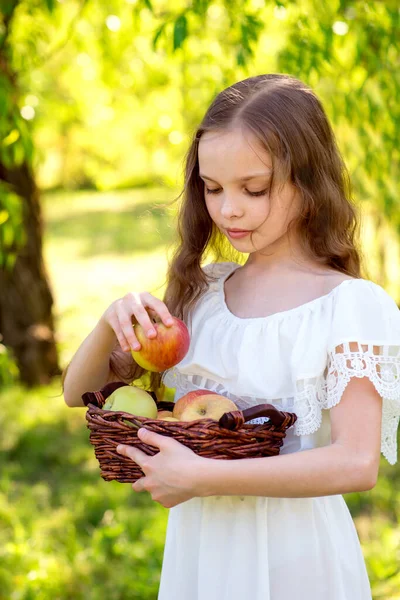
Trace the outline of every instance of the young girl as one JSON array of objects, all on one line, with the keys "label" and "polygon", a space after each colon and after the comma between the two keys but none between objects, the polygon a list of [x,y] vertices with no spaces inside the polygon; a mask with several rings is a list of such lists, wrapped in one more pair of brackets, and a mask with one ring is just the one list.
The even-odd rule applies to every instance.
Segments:
[{"label": "young girl", "polygon": [[[358,221],[350,199],[349,180],[321,103],[309,87],[291,76],[272,74],[245,79],[221,92],[213,102],[195,134],[187,156],[184,195],[178,222],[179,244],[169,268],[164,302],[145,292],[129,293],[111,304],[73,358],[64,381],[65,402],[70,406],[82,406],[81,394],[113,380],[133,381],[145,373],[131,358],[130,349],[139,347],[132,326],[132,317],[154,338],[152,322],[155,317],[169,326],[171,314],[184,319],[190,328],[191,342],[188,354],[177,366],[162,374],[162,383],[176,389],[175,400],[193,389],[208,389],[229,397],[241,408],[266,402],[298,416],[295,426],[289,429],[279,456],[253,459],[221,460],[202,458],[175,440],[141,428],[139,438],[160,450],[154,457],[125,445],[117,450],[138,463],[146,475],[131,486],[136,492],[149,491],[153,499],[170,509],[158,600],[371,600],[369,581],[356,530],[342,493],[369,490],[376,484],[381,450],[390,463],[396,463],[396,433],[400,412],[400,315],[394,300],[378,285],[360,275],[360,255],[355,242]],[[151,390],[159,390],[161,374],[151,374]],[[203,267],[201,262],[210,250],[218,260]],[[226,241],[236,251],[237,261],[225,252]]]}]

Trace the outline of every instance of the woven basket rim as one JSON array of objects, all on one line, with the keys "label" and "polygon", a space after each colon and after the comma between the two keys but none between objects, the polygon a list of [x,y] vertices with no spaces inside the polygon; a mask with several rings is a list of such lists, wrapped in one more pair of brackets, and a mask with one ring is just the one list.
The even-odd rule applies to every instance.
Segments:
[{"label": "woven basket rim", "polygon": [[[272,405],[259,405],[251,409],[233,411],[224,415],[221,420],[228,415],[230,420],[228,428],[221,426],[220,419],[202,418],[191,421],[167,421],[157,418],[150,418],[119,411],[104,409],[97,404],[105,402],[104,388],[98,392],[86,393],[86,416],[87,426],[90,431],[90,442],[94,447],[101,471],[101,477],[107,481],[132,482],[145,475],[139,466],[131,460],[117,453],[116,446],[121,443],[135,446],[149,455],[155,455],[159,450],[142,442],[137,435],[138,429],[144,428],[175,439],[188,447],[201,456],[219,459],[236,459],[278,455],[285,439],[287,429],[293,425],[297,418],[296,414],[278,411],[274,406],[272,414],[279,414],[279,419],[274,424],[273,419],[260,423],[245,422],[244,413],[249,421],[253,413]],[[173,407],[173,402],[155,400],[159,411],[166,406]],[[112,387],[106,390],[111,393]]]}]

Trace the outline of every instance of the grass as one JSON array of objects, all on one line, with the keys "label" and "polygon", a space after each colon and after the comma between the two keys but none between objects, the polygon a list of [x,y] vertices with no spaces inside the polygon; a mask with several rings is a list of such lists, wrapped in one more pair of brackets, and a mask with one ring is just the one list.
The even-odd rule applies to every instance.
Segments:
[{"label": "grass", "polygon": [[[83,409],[68,409],[62,399],[60,382],[56,380],[53,385],[29,391],[17,386],[1,392],[0,485],[0,600],[56,599],[87,600],[121,599],[154,600],[157,595],[168,511],[152,501],[148,494],[133,494],[130,485],[102,481],[89,437]],[[173,213],[153,204],[170,201],[177,194],[163,190],[135,190],[115,193],[57,193],[44,198],[45,235],[44,256],[52,286],[61,365],[65,367],[80,343],[89,333],[110,303],[130,291],[150,291],[157,296],[162,297],[169,245],[173,236],[172,222]]]},{"label": "grass", "polygon": [[[0,391],[0,473],[0,600],[156,600],[159,581],[168,511],[150,499],[149,494],[134,494],[129,485],[102,481],[85,422],[85,409],[68,409],[64,403],[59,380],[52,385],[28,391],[19,386]],[[148,290],[158,297],[162,296],[169,244],[173,238],[173,214],[160,207],[152,209],[154,203],[170,201],[177,193],[163,190],[137,190],[114,193],[57,193],[44,198],[46,230],[44,245],[45,259],[53,288],[61,365],[65,366],[77,348],[112,301],[131,290]],[[378,485],[371,492],[347,495],[345,499],[356,523],[374,592],[374,600],[400,600],[400,578],[398,566],[400,562],[400,466],[390,467],[383,458]]]},{"label": "grass", "polygon": [[5,434],[0,441],[0,467],[2,475],[0,485],[0,597],[5,600],[28,599],[86,599],[101,600],[105,598],[151,600],[156,599],[165,533],[167,510],[150,500],[147,494],[134,494],[129,485],[103,481],[99,476],[98,465],[88,438],[84,409],[67,409],[59,395],[59,385],[54,385],[27,393],[22,387],[16,387],[0,395],[3,410],[0,419],[0,425]]},{"label": "grass", "polygon": [[149,291],[157,297],[162,297],[167,265],[167,252],[173,239],[173,212],[155,205],[171,201],[178,193],[165,190],[134,190],[115,193],[78,192],[72,195],[64,192],[46,197],[44,203],[46,230],[44,252],[55,299],[55,313],[61,362],[64,366],[69,361],[79,344],[93,328],[107,307],[116,299],[131,291]]}]

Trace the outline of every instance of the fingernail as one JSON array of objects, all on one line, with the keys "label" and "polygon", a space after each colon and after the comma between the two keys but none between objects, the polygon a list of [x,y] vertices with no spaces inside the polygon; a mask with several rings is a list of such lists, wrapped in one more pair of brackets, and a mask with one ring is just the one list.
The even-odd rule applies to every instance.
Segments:
[{"label": "fingernail", "polygon": [[167,325],[171,325],[173,324],[173,320],[169,318],[168,318],[166,322]]},{"label": "fingernail", "polygon": [[118,445],[116,449],[118,451],[116,452],[121,452],[123,448],[123,447],[122,445]]},{"label": "fingernail", "polygon": [[156,334],[156,331],[154,329],[151,329],[148,331],[148,335],[152,335]]},{"label": "fingernail", "polygon": [[138,351],[140,349],[140,345],[136,344],[135,343],[132,347],[133,350]]}]

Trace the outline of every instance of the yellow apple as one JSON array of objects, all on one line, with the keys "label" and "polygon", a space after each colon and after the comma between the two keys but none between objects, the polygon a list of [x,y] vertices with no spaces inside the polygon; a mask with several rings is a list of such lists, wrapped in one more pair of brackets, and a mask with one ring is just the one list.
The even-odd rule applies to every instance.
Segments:
[{"label": "yellow apple", "polygon": [[161,420],[168,421],[173,421],[178,422],[179,420],[173,417],[165,417]]},{"label": "yellow apple", "polygon": [[173,415],[172,411],[164,410],[160,410],[158,413],[157,418],[159,419],[163,419],[166,417],[172,417]]},{"label": "yellow apple", "polygon": [[210,419],[219,420],[224,413],[238,410],[238,408],[234,402],[224,396],[217,394],[208,394],[206,395],[199,395],[193,398],[189,404],[184,409],[180,416],[180,421],[191,421],[199,419]]},{"label": "yellow apple", "polygon": [[158,411],[157,406],[151,395],[144,390],[136,387],[127,385],[119,388],[110,395],[102,408],[106,410],[121,411],[138,416],[147,417],[156,420]]}]

